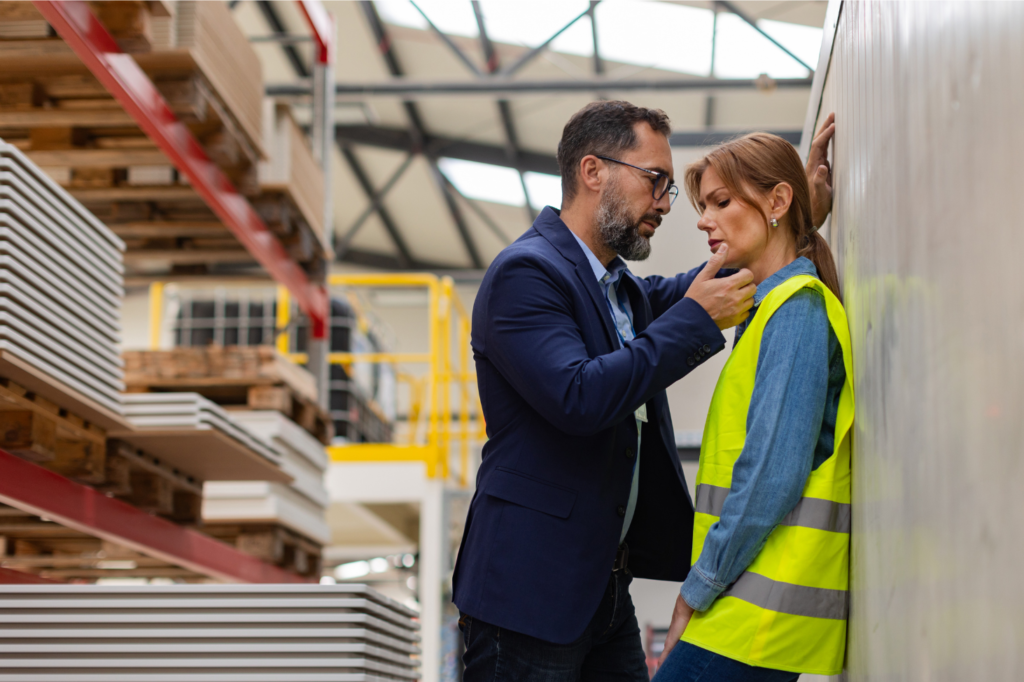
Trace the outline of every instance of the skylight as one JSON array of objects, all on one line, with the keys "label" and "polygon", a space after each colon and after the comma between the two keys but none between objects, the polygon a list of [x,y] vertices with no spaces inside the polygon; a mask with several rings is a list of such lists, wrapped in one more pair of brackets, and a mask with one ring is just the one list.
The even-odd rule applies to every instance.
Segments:
[{"label": "skylight", "polygon": [[[599,47],[603,58],[613,62],[704,76],[710,75],[713,17],[712,10],[647,0],[604,0],[596,8]],[[755,78],[763,72],[778,78],[806,76],[808,71],[735,15],[721,12],[718,17],[715,75],[724,78]],[[489,37],[496,42],[533,47],[542,43],[576,16],[587,9],[590,3],[580,0],[545,1],[539,0],[482,0],[481,5]],[[452,35],[478,38],[478,29],[470,2],[454,2],[450,0],[418,0],[418,4],[441,30]],[[822,29],[784,22],[760,20],[758,25],[812,67],[816,66],[822,35]],[[584,17],[554,40],[550,49],[564,54],[590,57],[593,53],[592,28],[588,17]],[[376,4],[383,19],[392,24],[422,29],[428,29],[427,22],[408,0],[379,0]]]},{"label": "skylight", "polygon": [[[442,171],[461,193],[467,198],[514,206],[525,206],[525,199],[518,172],[510,168],[450,158],[443,158],[438,161]],[[532,172],[525,172],[524,177],[533,207],[538,210],[547,205],[561,207],[561,179],[557,176]]]}]

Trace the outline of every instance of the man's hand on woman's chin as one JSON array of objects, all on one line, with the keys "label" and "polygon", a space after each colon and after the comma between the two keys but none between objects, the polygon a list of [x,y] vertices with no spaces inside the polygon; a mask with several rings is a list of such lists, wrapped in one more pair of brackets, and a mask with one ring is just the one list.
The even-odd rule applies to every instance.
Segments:
[{"label": "man's hand on woman's chin", "polygon": [[694,611],[679,594],[677,598],[665,643],[664,649],[658,660],[659,667],[663,664],[674,646],[678,643],[692,616]]}]

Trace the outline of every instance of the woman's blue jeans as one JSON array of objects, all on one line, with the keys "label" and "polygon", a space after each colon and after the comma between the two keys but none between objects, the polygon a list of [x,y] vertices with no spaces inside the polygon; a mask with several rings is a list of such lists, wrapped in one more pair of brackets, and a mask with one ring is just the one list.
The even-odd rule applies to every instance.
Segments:
[{"label": "woman's blue jeans", "polygon": [[751,666],[693,645],[681,640],[673,648],[654,678],[654,682],[794,682],[801,676],[796,673]]}]

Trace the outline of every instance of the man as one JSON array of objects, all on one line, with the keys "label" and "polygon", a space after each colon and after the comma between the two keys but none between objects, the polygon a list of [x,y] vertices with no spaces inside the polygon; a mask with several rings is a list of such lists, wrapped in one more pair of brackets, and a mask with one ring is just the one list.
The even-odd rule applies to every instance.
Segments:
[{"label": "man", "polygon": [[622,102],[593,102],[574,115],[565,127],[558,151],[563,193],[562,211],[546,207],[529,230],[495,259],[484,278],[474,306],[472,342],[488,436],[454,577],[454,600],[463,615],[465,681],[648,680],[639,629],[627,589],[633,576],[682,582],[689,570],[693,509],[678,460],[665,389],[726,345],[721,331],[745,320],[755,289],[750,271],[715,278],[726,254],[721,248],[704,267],[672,278],[632,276],[622,260],[642,260],[675,194],[668,117],[662,112]]}]

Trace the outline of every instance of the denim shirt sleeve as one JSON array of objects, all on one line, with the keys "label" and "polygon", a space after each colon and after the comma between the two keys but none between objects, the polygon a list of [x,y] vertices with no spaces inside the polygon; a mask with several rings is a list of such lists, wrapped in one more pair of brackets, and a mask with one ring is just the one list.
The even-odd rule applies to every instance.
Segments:
[{"label": "denim shirt sleeve", "polygon": [[772,531],[799,501],[811,471],[825,410],[829,376],[829,324],[823,296],[818,292],[806,288],[796,293],[775,312],[764,329],[753,392],[747,419],[747,435],[743,450],[734,467],[730,493],[725,500],[720,518],[709,530],[699,559],[680,588],[683,599],[698,612],[708,609],[714,601],[755,559]]}]

